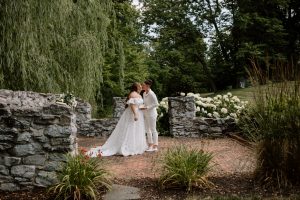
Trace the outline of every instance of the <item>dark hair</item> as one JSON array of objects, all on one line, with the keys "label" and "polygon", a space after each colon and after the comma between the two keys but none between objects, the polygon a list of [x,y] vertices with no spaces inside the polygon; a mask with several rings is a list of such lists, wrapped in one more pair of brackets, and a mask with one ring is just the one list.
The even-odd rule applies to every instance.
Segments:
[{"label": "dark hair", "polygon": [[145,81],[144,82],[144,83],[150,86],[153,84],[153,81],[149,79]]},{"label": "dark hair", "polygon": [[[138,86],[139,88],[140,83],[136,82],[135,83],[134,82],[130,88],[130,91],[128,95],[127,94],[126,102],[124,103],[128,103],[127,102],[129,99],[130,94],[133,92],[137,92],[138,90]],[[129,104],[125,104],[125,107],[126,108],[129,106],[127,105]]]}]

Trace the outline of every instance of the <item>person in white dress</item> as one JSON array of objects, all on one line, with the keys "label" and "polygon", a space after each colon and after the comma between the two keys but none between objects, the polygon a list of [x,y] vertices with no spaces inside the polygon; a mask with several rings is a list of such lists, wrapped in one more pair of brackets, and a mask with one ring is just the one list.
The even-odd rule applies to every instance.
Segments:
[{"label": "person in white dress", "polygon": [[144,113],[145,123],[145,128],[147,135],[149,146],[149,148],[145,151],[157,151],[158,149],[158,133],[156,129],[157,112],[157,108],[159,105],[157,98],[154,92],[151,90],[152,80],[147,80],[143,83],[142,88],[144,91],[143,95],[144,103],[144,107],[142,108]]},{"label": "person in white dress", "polygon": [[140,94],[141,88],[141,84],[137,83],[134,83],[131,88],[131,90],[126,100],[126,106],[125,110],[121,116],[114,130],[103,146],[101,146],[94,148],[92,148],[85,154],[91,157],[104,156],[121,155],[125,156],[141,154],[148,148],[145,132],[145,128],[143,112],[138,108],[143,105],[143,100]]}]

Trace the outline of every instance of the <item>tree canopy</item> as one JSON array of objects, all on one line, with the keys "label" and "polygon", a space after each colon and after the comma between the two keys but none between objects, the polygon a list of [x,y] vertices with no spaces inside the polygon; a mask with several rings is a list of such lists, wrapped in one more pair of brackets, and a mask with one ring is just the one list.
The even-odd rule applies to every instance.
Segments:
[{"label": "tree canopy", "polygon": [[267,70],[278,60],[290,61],[294,66],[299,67],[300,41],[300,2],[296,0],[271,0],[265,1],[243,0],[140,0],[141,8],[132,5],[132,0],[64,0],[50,1],[30,0],[18,1],[0,0],[0,87],[15,90],[27,90],[58,93],[72,92],[77,96],[87,100],[97,107],[98,115],[106,115],[111,105],[113,96],[124,96],[132,82],[142,81],[149,77],[155,81],[153,86],[159,97],[176,95],[180,92],[205,92],[225,89],[227,86],[238,87],[239,80],[247,77],[246,70],[250,59],[255,57]]}]

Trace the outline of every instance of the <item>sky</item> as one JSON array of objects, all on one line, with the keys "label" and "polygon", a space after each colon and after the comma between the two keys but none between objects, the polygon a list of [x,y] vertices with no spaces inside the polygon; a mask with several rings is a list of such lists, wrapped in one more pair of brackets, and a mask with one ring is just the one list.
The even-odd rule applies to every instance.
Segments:
[{"label": "sky", "polygon": [[139,4],[139,0],[133,0],[133,3],[132,4],[138,7],[142,6],[140,5]]}]

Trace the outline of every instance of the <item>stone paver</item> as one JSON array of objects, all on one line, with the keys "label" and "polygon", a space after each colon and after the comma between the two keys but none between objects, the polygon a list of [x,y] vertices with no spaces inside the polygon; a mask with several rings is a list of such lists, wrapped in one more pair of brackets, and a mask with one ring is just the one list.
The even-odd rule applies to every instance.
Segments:
[{"label": "stone paver", "polygon": [[[214,156],[213,161],[213,171],[211,172],[213,176],[223,176],[232,174],[253,172],[255,163],[254,151],[236,141],[229,138],[208,139],[204,138],[181,138],[159,137],[159,152],[145,152],[145,154],[126,157],[120,156],[102,157],[103,160],[107,169],[118,179],[126,179],[153,178],[158,177],[160,170],[160,160],[163,153],[168,149],[183,144],[193,148],[198,148],[213,153]],[[105,142],[106,138],[78,138],[79,146],[84,147],[88,149],[95,146],[101,145]]]},{"label": "stone paver", "polygon": [[114,184],[112,187],[111,191],[110,191],[106,194],[105,194],[103,199],[106,200],[128,200],[141,199],[139,192],[140,191],[138,188],[134,187],[127,186]]}]

